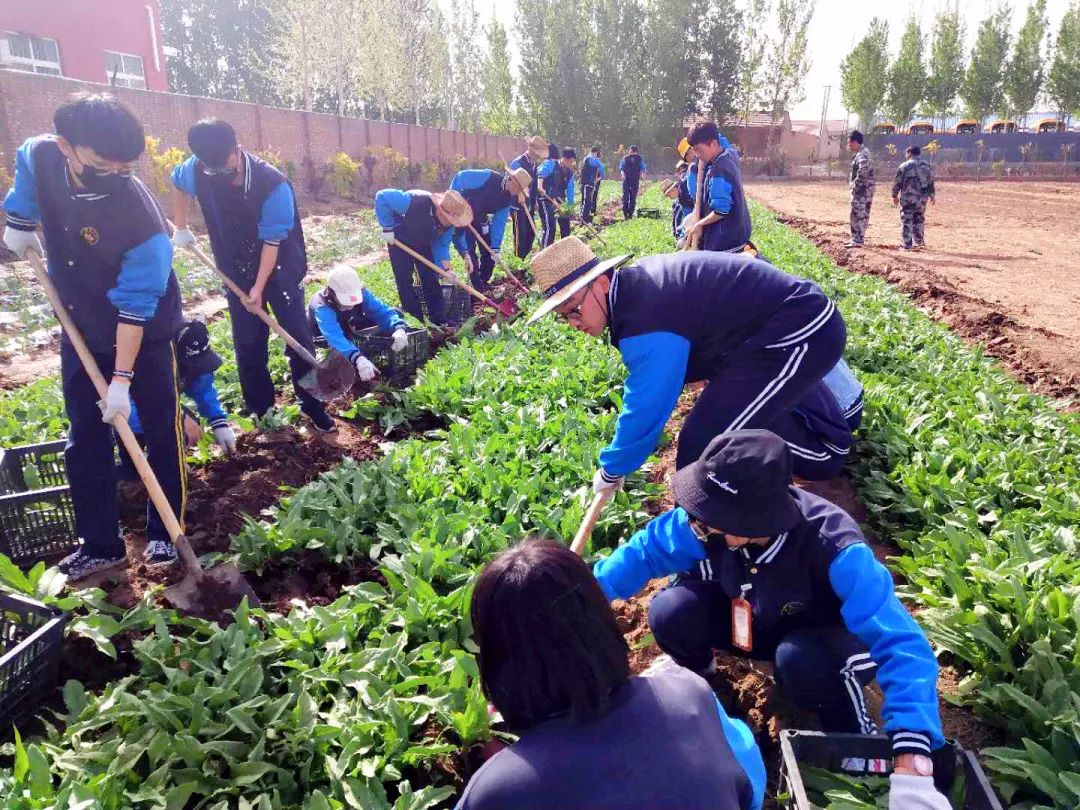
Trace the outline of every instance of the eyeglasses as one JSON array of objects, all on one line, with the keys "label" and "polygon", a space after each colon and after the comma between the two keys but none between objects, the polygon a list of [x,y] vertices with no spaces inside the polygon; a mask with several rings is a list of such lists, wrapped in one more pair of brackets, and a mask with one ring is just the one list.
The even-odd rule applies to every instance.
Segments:
[{"label": "eyeglasses", "polygon": [[588,285],[583,292],[581,299],[576,306],[568,310],[557,310],[558,314],[567,321],[581,321],[582,311],[585,302],[588,297],[588,292],[591,288],[591,285]]},{"label": "eyeglasses", "polygon": [[75,148],[74,153],[77,160],[82,166],[98,176],[118,175],[125,176],[131,176],[135,166],[135,162],[102,161],[89,156],[83,151]]},{"label": "eyeglasses", "polygon": [[216,176],[233,175],[237,173],[237,169],[226,166],[218,168],[212,168],[203,164],[201,167],[203,174],[207,176]]}]

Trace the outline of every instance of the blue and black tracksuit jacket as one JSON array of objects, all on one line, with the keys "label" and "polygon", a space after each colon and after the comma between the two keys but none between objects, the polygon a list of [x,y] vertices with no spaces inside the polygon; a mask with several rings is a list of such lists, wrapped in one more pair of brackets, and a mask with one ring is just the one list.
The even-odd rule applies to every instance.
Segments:
[{"label": "blue and black tracksuit jacket", "polygon": [[368,289],[364,289],[362,302],[358,305],[344,309],[340,309],[331,290],[324,288],[313,296],[308,305],[309,323],[317,344],[324,342],[328,346],[351,360],[361,353],[348,335],[375,325],[385,334],[406,328],[406,323],[398,311],[388,306]]},{"label": "blue and black tracksuit jacket", "polygon": [[450,260],[450,247],[454,234],[454,229],[440,224],[436,217],[436,207],[430,192],[419,190],[382,189],[376,193],[374,204],[376,218],[384,232],[393,232],[395,239],[416,251],[431,249],[434,264],[441,265]]},{"label": "blue and black tracksuit jacket", "polygon": [[722,538],[703,543],[691,529],[687,513],[679,507],[658,517],[594,567],[594,573],[608,598],[627,598],[639,592],[649,580],[677,573],[681,579],[706,579],[718,582],[733,600],[743,594],[752,607],[752,658],[771,659],[780,640],[793,629],[841,625],[866,645],[877,668],[877,679],[884,693],[883,718],[895,752],[928,754],[944,744],[937,699],[938,665],[926,636],[896,597],[890,572],[876,560],[856,522],[845,512],[824,499],[792,486],[789,490],[804,518],[796,527],[772,538],[765,548],[728,549]]},{"label": "blue and black tracksuit jacket", "polygon": [[545,181],[545,193],[558,203],[565,202],[574,205],[574,176],[572,170],[561,165],[559,161],[549,159],[542,162],[537,175]]},{"label": "blue and black tracksuit jacket", "polygon": [[[458,171],[450,183],[450,189],[459,192],[471,206],[474,216],[473,226],[477,229],[490,218],[489,245],[496,251],[501,250],[507,222],[512,205],[516,204],[517,197],[504,190],[504,182],[506,175],[492,170],[484,169]],[[468,252],[467,229],[456,229],[453,239],[455,247],[462,256]]]},{"label": "blue and black tracksuit jacket", "polygon": [[624,182],[636,185],[640,182],[640,178],[643,173],[649,170],[643,158],[638,154],[626,154],[620,161],[618,169],[624,174]]},{"label": "blue and black tracksuit jacket", "polygon": [[[702,217],[713,211],[721,216],[720,221],[706,227],[702,243],[702,250],[723,251],[742,249],[750,240],[752,224],[742,184],[738,152],[723,138],[721,142],[722,152],[706,166],[702,196]],[[687,173],[686,184],[691,201],[688,213],[693,211],[693,197],[697,181],[696,161]]]},{"label": "blue and black tracksuit jacket", "polygon": [[580,173],[580,179],[582,186],[590,185],[594,185],[604,178],[606,173],[603,162],[597,156],[589,155],[583,161]]}]

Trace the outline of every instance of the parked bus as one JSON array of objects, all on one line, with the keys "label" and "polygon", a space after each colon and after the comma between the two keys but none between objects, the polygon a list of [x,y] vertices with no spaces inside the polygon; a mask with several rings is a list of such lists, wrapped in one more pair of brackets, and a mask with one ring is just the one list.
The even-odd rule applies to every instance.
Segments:
[{"label": "parked bus", "polygon": [[873,134],[878,135],[891,135],[896,133],[896,127],[893,123],[885,121],[874,125],[872,131]]},{"label": "parked bus", "polygon": [[909,135],[930,135],[934,134],[934,127],[932,123],[927,121],[920,121],[912,124],[909,128]]},{"label": "parked bus", "polygon": [[1065,121],[1054,118],[1049,118],[1039,122],[1036,129],[1037,133],[1066,132]]},{"label": "parked bus", "polygon": [[1014,133],[1017,128],[1016,121],[998,120],[991,124],[990,132],[995,134],[1008,133]]},{"label": "parked bus", "polygon": [[970,119],[958,121],[954,131],[956,134],[977,134],[981,129],[980,121]]}]

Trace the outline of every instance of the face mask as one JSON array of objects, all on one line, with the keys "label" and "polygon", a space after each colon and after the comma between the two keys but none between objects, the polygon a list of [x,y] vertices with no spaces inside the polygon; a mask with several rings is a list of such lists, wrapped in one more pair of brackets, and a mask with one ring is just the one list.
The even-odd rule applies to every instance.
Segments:
[{"label": "face mask", "polygon": [[120,192],[126,188],[132,176],[130,172],[112,173],[105,173],[91,166],[84,166],[78,177],[89,192],[97,194],[110,194]]}]

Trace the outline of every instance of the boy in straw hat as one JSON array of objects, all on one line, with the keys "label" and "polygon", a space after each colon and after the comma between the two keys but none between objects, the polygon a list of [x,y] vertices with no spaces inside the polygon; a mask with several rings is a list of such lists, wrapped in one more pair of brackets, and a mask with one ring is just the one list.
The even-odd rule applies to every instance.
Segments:
[{"label": "boy in straw hat", "polygon": [[708,381],[678,436],[677,469],[695,460],[714,437],[728,430],[765,427],[784,436],[795,457],[795,472],[803,478],[821,480],[837,474],[854,442],[839,403],[822,378],[838,364],[846,338],[845,322],[833,303],[814,282],[786,274],[766,262],[744,255],[700,251],[648,256],[616,272],[628,255],[601,262],[583,242],[572,236],[535,255],[530,270],[546,300],[529,322],[553,310],[575,328],[598,338],[607,328],[628,369],[621,413],[612,442],[601,453],[593,484],[596,492],[620,487],[625,476],[638,469],[653,451],[685,383]]},{"label": "boy in straw hat", "polygon": [[450,247],[455,227],[465,227],[472,222],[473,214],[467,202],[458,192],[431,193],[420,190],[381,189],[376,194],[374,203],[376,218],[382,228],[382,237],[389,246],[389,255],[402,308],[419,320],[424,320],[423,307],[413,288],[414,273],[418,273],[430,320],[439,326],[447,323],[439,276],[394,244],[400,242],[426,258],[450,270]]},{"label": "boy in straw hat", "polygon": [[508,169],[523,169],[530,174],[531,184],[526,206],[513,206],[512,216],[515,250],[518,257],[524,259],[532,249],[536,234],[536,230],[533,220],[539,198],[537,179],[538,167],[548,156],[548,143],[542,136],[531,136],[526,142],[527,148],[525,152],[511,160],[507,167]]},{"label": "boy in straw hat", "polygon": [[524,168],[509,168],[505,173],[485,169],[463,170],[454,175],[450,185],[451,190],[459,192],[471,207],[473,214],[472,226],[494,251],[494,256],[481,246],[469,228],[455,230],[454,242],[465,261],[473,285],[478,291],[486,292],[503,243],[506,224],[512,205],[525,206],[532,178]]},{"label": "boy in straw hat", "polygon": [[567,237],[570,232],[570,215],[561,212],[562,205],[574,206],[574,168],[576,161],[576,151],[572,148],[565,148],[559,153],[558,147],[553,144],[549,146],[549,158],[543,163],[538,171],[538,181],[542,195],[538,206],[541,214],[542,232],[542,247],[550,246],[555,240],[555,230],[557,222],[561,238]]}]

